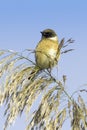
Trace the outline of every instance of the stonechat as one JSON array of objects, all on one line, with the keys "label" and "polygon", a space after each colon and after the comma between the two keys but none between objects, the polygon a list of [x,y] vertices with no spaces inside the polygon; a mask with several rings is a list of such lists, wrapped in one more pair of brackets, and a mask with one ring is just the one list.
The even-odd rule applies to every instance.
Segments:
[{"label": "stonechat", "polygon": [[46,29],[41,32],[42,35],[41,39],[37,45],[35,51],[35,55],[36,65],[41,69],[50,69],[55,66],[58,62],[60,56],[60,52],[58,39],[57,35],[54,30],[50,29]]}]

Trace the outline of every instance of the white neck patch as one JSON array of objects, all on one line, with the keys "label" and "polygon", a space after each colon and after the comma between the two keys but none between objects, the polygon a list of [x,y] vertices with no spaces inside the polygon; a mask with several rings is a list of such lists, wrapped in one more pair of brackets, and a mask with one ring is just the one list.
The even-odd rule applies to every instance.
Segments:
[{"label": "white neck patch", "polygon": [[54,41],[58,41],[58,37],[56,35],[55,37],[47,38]]}]

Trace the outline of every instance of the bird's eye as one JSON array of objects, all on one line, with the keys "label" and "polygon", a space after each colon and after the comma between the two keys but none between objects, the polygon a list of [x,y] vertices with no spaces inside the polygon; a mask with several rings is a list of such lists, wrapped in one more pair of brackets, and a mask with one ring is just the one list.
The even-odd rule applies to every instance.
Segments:
[{"label": "bird's eye", "polygon": [[46,37],[51,37],[51,33],[49,32],[45,32],[44,35]]},{"label": "bird's eye", "polygon": [[46,35],[50,35],[50,32],[46,32]]},{"label": "bird's eye", "polygon": [[47,32],[45,33],[48,35],[51,33]]}]

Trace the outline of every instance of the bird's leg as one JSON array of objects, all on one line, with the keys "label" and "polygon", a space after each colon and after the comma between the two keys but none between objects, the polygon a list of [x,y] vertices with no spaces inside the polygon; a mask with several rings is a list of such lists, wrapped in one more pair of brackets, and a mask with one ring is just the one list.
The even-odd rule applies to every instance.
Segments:
[{"label": "bird's leg", "polygon": [[49,72],[50,76],[51,76],[52,67],[51,62],[50,60],[49,63],[50,61],[49,66],[50,67],[46,70]]}]

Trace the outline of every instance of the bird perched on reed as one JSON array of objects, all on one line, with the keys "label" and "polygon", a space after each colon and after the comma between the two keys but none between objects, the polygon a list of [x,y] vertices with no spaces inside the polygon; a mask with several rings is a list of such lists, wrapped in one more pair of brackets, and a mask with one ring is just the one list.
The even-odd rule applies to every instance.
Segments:
[{"label": "bird perched on reed", "polygon": [[60,57],[60,53],[61,53],[60,51],[63,45],[64,41],[64,39],[62,39],[59,45],[58,38],[58,37],[55,31],[51,29],[46,29],[42,31],[41,32],[42,36],[41,39],[37,45],[35,49],[35,55],[36,65],[32,70],[28,79],[32,79],[30,78],[33,77],[39,72],[41,71],[39,70],[42,70],[47,69],[50,73],[52,69],[56,64],[57,66],[58,61]]},{"label": "bird perched on reed", "polygon": [[37,45],[35,51],[35,56],[36,64],[39,68],[43,70],[44,69],[52,69],[52,67],[54,67],[57,63],[59,59],[60,55],[60,52],[58,39],[57,35],[54,30],[50,29],[46,29],[41,32],[42,36],[41,39]]}]

